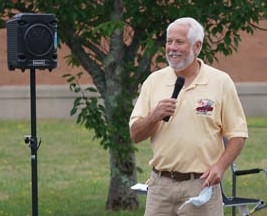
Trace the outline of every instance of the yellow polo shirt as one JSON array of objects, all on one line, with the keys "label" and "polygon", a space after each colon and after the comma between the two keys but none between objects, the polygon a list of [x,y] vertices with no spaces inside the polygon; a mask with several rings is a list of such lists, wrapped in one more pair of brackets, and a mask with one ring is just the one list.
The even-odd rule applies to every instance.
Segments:
[{"label": "yellow polo shirt", "polygon": [[[223,136],[227,138],[238,137],[248,137],[248,133],[246,120],[234,83],[228,74],[205,64],[199,59],[201,63],[199,74],[187,88],[183,88],[178,95],[177,102],[176,112],[174,116],[170,118],[169,122],[161,122],[157,132],[151,138],[151,146],[153,154],[149,164],[159,170],[186,172],[204,172],[211,165],[217,162],[224,150],[224,145],[222,141]],[[174,71],[170,66],[150,74],[142,86],[141,91],[131,115],[129,125],[130,126],[138,119],[147,116],[150,111],[155,107],[160,100],[171,97],[176,79],[176,75]]]}]

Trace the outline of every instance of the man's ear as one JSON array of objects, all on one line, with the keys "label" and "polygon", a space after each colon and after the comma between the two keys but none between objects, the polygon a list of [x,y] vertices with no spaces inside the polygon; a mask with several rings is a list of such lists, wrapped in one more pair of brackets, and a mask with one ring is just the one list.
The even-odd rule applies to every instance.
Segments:
[{"label": "man's ear", "polygon": [[195,55],[198,55],[200,53],[202,46],[202,42],[201,41],[197,41],[194,45],[193,50]]}]

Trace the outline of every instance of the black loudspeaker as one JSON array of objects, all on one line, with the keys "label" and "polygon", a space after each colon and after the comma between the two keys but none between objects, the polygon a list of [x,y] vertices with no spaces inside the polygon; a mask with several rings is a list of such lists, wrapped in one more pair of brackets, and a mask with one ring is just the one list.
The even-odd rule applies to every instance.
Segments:
[{"label": "black loudspeaker", "polygon": [[56,18],[54,14],[42,14],[24,13],[14,15],[13,19],[6,22],[7,32],[7,56],[8,66],[9,70],[21,69],[23,71],[26,69],[47,69],[50,71],[57,66],[57,22]]}]

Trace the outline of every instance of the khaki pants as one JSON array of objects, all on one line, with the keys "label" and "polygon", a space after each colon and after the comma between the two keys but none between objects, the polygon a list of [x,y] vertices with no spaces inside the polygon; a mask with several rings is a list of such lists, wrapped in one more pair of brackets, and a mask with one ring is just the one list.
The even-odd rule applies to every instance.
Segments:
[{"label": "khaki pants", "polygon": [[212,196],[210,200],[205,204],[201,206],[197,207],[191,204],[187,204],[179,210],[180,206],[187,200],[191,197],[198,196],[200,192],[203,188],[202,185],[204,180],[200,179],[193,179],[185,181],[178,182],[166,177],[161,177],[154,172],[152,172],[150,178],[147,196],[146,205],[145,216],[223,216],[223,205],[220,185],[213,186],[212,191]]}]

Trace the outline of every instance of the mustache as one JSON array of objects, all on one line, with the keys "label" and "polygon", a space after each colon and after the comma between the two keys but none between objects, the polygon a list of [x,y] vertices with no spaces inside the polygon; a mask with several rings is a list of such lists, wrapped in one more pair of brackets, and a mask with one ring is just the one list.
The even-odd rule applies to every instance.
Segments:
[{"label": "mustache", "polygon": [[182,53],[178,51],[170,51],[166,54],[169,55],[182,55]]}]

